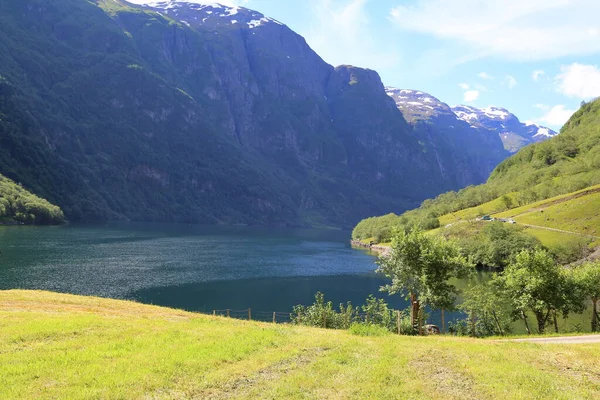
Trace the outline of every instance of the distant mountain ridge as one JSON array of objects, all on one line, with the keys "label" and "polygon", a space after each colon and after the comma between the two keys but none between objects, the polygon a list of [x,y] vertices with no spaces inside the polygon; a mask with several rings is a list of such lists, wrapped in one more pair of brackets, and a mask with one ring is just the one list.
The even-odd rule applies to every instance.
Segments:
[{"label": "distant mountain ridge", "polygon": [[503,108],[497,107],[490,107],[482,109],[464,105],[452,107],[429,94],[418,90],[401,89],[386,87],[387,94],[393,98],[406,119],[411,122],[444,116],[448,124],[465,127],[464,123],[456,123],[452,120],[454,115],[461,121],[467,124],[469,128],[480,130],[482,135],[486,134],[486,130],[496,133],[501,138],[504,148],[511,153],[514,153],[526,145],[546,140],[559,134],[548,128],[530,122],[521,123],[518,117]]},{"label": "distant mountain ridge", "polygon": [[557,135],[558,133],[548,128],[529,122],[523,123],[513,114],[504,108],[494,107],[490,107],[482,109],[464,105],[460,105],[452,108],[458,117],[472,126],[476,128],[486,128],[497,132],[501,137],[506,149],[512,153],[516,152],[521,148],[529,144],[544,141]]}]

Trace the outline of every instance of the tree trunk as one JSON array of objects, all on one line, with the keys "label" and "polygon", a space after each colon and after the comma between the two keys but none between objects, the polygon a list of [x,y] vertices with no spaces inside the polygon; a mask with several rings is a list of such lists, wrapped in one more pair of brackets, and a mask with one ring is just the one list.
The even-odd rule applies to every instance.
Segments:
[{"label": "tree trunk", "polygon": [[492,311],[492,314],[496,324],[498,330],[501,336],[504,336],[504,334],[498,319],[496,314],[495,311]]},{"label": "tree trunk", "polygon": [[538,324],[538,328],[539,334],[544,334],[547,321],[551,311],[550,310],[546,313],[545,317],[542,312],[535,312],[536,319]]},{"label": "tree trunk", "polygon": [[555,331],[555,333],[559,333],[559,328],[557,318],[557,314],[556,310],[553,310],[553,320]]},{"label": "tree trunk", "polygon": [[522,317],[525,324],[526,330],[528,335],[531,335],[531,331],[528,322],[525,312],[522,312]]},{"label": "tree trunk", "polygon": [[598,310],[597,308],[599,299],[592,299],[593,303],[592,315],[591,328],[592,332],[597,332],[598,330]]},{"label": "tree trunk", "polygon": [[410,295],[411,305],[411,322],[413,329],[414,334],[418,334],[420,331],[419,321],[419,317],[420,305],[418,300],[416,294],[411,293]]}]

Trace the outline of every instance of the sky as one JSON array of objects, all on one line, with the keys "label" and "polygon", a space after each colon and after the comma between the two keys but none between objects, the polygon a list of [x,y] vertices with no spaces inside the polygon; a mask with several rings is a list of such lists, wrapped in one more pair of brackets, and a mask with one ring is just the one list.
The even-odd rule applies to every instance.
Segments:
[{"label": "sky", "polygon": [[[377,70],[386,86],[424,91],[451,105],[466,104],[482,108],[492,106],[503,107],[514,113],[523,121],[531,121],[558,130],[579,107],[582,101],[588,101],[600,95],[600,0],[296,0],[222,0],[221,4],[244,6],[281,21],[306,39],[308,43],[324,60],[333,65],[347,64]],[[129,0],[136,3],[145,3],[151,0]],[[213,3],[206,0],[188,0],[200,3]]]}]

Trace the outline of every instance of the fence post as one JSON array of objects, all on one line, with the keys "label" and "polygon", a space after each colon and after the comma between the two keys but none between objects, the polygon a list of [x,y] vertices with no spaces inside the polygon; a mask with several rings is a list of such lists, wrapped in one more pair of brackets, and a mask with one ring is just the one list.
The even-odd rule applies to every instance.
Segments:
[{"label": "fence post", "polygon": [[399,310],[397,310],[397,329],[399,336],[401,333],[401,311]]},{"label": "fence post", "polygon": [[226,314],[229,319],[230,315],[230,309],[227,309],[226,312],[228,314]]},{"label": "fence post", "polygon": [[216,310],[213,310],[213,316],[217,315],[216,314]]},{"label": "fence post", "polygon": [[251,308],[248,308],[248,320],[251,320]]},{"label": "fence post", "polygon": [[276,321],[276,312],[273,312],[273,322],[275,325]]}]

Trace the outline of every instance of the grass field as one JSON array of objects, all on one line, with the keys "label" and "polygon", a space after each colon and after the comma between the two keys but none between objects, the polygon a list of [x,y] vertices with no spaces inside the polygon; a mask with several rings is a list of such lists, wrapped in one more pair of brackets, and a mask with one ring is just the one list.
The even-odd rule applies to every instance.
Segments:
[{"label": "grass field", "polygon": [[97,398],[116,399],[253,398],[412,399],[596,399],[600,397],[600,345],[548,345],[446,337],[356,336],[348,332],[238,321],[121,301],[28,291],[3,291],[0,297],[0,398],[15,399]]}]

